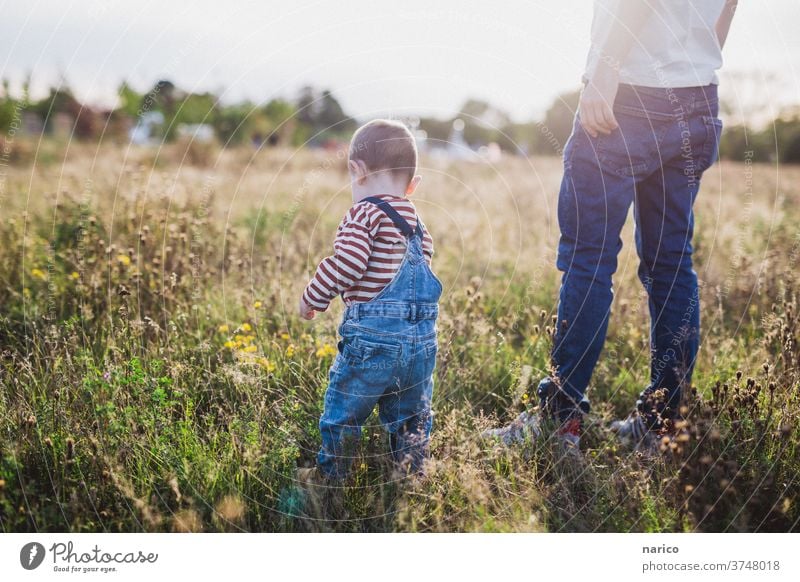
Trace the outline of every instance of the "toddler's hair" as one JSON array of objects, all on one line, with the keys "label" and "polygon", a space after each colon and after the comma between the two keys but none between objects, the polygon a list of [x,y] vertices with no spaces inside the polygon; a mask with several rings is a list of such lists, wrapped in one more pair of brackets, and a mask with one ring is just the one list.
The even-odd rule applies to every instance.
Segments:
[{"label": "toddler's hair", "polygon": [[396,175],[401,176],[409,183],[416,173],[418,155],[415,139],[407,127],[399,121],[376,119],[365,124],[356,131],[351,141],[349,152],[349,160],[362,161],[369,172],[375,172],[386,169]]}]

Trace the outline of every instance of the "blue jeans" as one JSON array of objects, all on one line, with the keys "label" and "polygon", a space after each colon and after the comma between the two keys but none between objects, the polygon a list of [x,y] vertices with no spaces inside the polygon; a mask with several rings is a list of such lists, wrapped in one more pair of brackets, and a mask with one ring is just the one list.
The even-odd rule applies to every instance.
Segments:
[{"label": "blue jeans", "polygon": [[640,258],[639,277],[649,296],[651,363],[650,383],[642,392],[637,405],[653,429],[659,425],[660,419],[677,415],[683,386],[689,385],[699,343],[700,328],[698,282],[692,263],[693,207],[702,174],[717,158],[721,123],[719,119],[716,86],[668,89],[621,85],[613,109],[620,128],[592,139],[577,119],[564,153],[564,172],[558,202],[558,216],[561,233],[556,266],[563,272],[559,298],[558,315],[552,358],[557,376],[541,381],[538,394],[544,400],[555,393],[564,403],[556,408],[563,419],[579,408],[585,413],[590,409],[585,393],[605,340],[613,294],[612,281],[622,243],[620,234],[632,203],[634,207],[636,249]]}]

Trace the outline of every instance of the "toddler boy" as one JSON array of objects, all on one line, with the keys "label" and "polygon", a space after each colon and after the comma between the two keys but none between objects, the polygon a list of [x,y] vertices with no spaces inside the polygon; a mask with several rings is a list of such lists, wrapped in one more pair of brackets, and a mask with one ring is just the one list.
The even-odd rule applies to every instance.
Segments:
[{"label": "toddler boy", "polygon": [[333,255],[322,260],[302,296],[299,307],[301,316],[311,320],[317,311],[323,312],[337,295],[341,295],[346,307],[340,329],[339,352],[331,367],[320,425],[322,444],[317,460],[317,471],[326,479],[341,479],[347,475],[365,422],[377,404],[380,421],[387,428],[393,459],[407,471],[418,472],[427,454],[432,421],[431,402],[437,346],[436,321],[442,286],[430,267],[434,244],[409,198],[421,179],[416,175],[417,151],[414,137],[404,125],[395,121],[375,120],[357,129],[350,145],[348,164],[354,202],[337,229]]}]

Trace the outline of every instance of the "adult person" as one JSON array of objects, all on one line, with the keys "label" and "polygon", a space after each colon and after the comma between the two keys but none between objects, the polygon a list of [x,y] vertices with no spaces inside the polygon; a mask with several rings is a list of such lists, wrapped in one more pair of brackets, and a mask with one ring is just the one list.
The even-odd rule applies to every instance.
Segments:
[{"label": "adult person", "polygon": [[563,178],[558,199],[558,218],[561,233],[556,264],[562,275],[552,357],[553,373],[538,384],[539,410],[523,413],[508,426],[485,433],[509,443],[540,436],[543,418],[555,420],[558,434],[572,445],[578,445],[585,415],[590,411],[586,390],[605,341],[612,300],[612,279],[621,245],[620,234],[632,203],[634,207],[636,248],[641,262],[638,273],[648,295],[650,317],[651,381],[642,391],[632,414],[611,426],[619,436],[637,446],[651,445],[676,429],[682,389],[689,385],[699,344],[700,308],[697,276],[692,264],[693,206],[703,172],[713,164],[717,155],[721,123],[718,118],[717,69],[722,65],[722,51],[737,4],[736,0],[595,0],[590,51],[583,80],[584,85],[573,129],[564,152]]}]

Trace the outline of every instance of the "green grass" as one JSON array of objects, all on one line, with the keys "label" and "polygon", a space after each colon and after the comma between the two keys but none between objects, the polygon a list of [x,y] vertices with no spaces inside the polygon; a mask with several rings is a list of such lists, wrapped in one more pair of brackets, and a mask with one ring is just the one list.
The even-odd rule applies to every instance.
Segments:
[{"label": "green grass", "polygon": [[[536,382],[546,373],[558,284],[553,258],[552,192],[535,193],[526,163],[510,159],[501,166],[502,177],[483,167],[456,168],[463,180],[488,197],[478,201],[439,172],[418,204],[438,243],[434,266],[447,287],[442,301],[431,460],[425,480],[399,476],[387,461],[386,435],[371,420],[352,476],[337,502],[321,515],[308,515],[293,476],[298,466],[312,466],[319,442],[318,425],[340,307],[309,325],[295,316],[295,301],[316,260],[327,252],[339,212],[348,204],[335,175],[314,184],[320,196],[293,206],[291,193],[320,162],[309,153],[278,178],[275,197],[268,193],[265,214],[258,218],[259,192],[225,192],[245,171],[233,155],[217,170],[222,191],[209,203],[192,194],[192,168],[173,168],[190,194],[166,199],[154,168],[150,184],[121,168],[121,187],[115,191],[116,172],[97,169],[95,192],[87,202],[78,194],[85,169],[78,161],[65,162],[66,190],[56,207],[45,197],[24,216],[25,186],[33,171],[38,195],[57,188],[50,173],[36,168],[10,175],[11,203],[0,230],[0,530],[15,531],[797,531],[800,514],[800,422],[796,258],[796,179],[788,191],[785,214],[774,219],[768,198],[757,199],[747,260],[738,259],[733,280],[727,274],[735,256],[737,210],[733,204],[715,217],[712,191],[698,235],[704,241],[697,265],[703,281],[704,335],[692,393],[685,398],[691,439],[653,460],[620,449],[606,427],[614,417],[628,412],[648,373],[647,316],[627,232],[606,351],[589,388],[594,407],[580,460],[567,455],[550,440],[508,450],[481,443],[475,436],[487,427],[509,420],[535,399]],[[546,211],[507,200],[531,195],[551,199]],[[723,188],[736,190],[739,165],[723,167]],[[444,213],[436,198],[454,197],[456,210]],[[542,160],[539,171],[557,173],[556,161]],[[516,190],[502,195],[494,187],[507,182]]]}]

